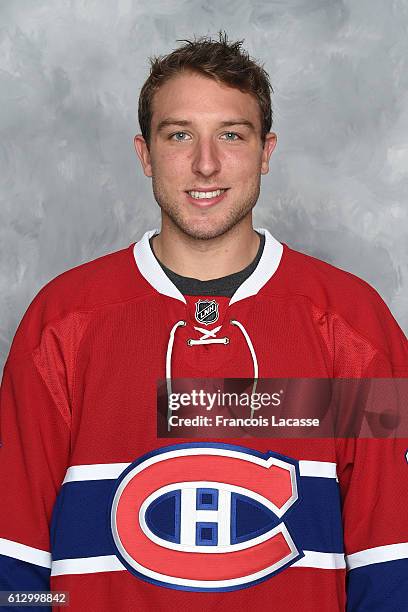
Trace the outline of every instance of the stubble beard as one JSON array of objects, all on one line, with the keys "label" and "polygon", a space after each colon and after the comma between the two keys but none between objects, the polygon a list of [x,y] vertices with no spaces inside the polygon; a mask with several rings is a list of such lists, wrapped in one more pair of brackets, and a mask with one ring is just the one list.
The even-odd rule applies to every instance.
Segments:
[{"label": "stubble beard", "polygon": [[221,236],[229,231],[239,223],[251,212],[259,198],[261,175],[259,174],[250,187],[243,200],[233,206],[226,211],[221,220],[212,224],[209,220],[207,224],[204,219],[200,222],[189,221],[187,214],[183,216],[182,207],[179,203],[175,202],[167,192],[163,184],[158,179],[153,176],[152,181],[153,194],[157,203],[161,209],[179,230],[191,238],[198,240],[210,240]]}]

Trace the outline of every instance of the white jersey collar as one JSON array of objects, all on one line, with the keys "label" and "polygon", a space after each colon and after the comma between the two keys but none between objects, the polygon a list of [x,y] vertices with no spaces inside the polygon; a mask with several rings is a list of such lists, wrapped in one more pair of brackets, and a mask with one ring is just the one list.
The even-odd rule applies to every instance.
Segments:
[{"label": "white jersey collar", "polygon": [[[265,243],[263,252],[260,260],[254,271],[239,287],[229,301],[229,305],[256,294],[264,286],[277,270],[283,253],[283,246],[265,228],[256,228],[256,231],[265,236]],[[152,236],[159,233],[159,229],[154,229],[146,232],[141,239],[135,245],[133,251],[136,264],[140,272],[150,285],[160,293],[179,300],[186,303],[186,299],[165,273],[158,262],[152,251],[149,241]]]}]

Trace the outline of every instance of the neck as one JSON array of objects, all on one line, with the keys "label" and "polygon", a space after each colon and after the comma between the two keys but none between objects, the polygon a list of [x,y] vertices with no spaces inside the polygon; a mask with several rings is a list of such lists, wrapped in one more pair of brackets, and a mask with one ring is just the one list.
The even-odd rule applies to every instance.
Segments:
[{"label": "neck", "polygon": [[168,268],[180,275],[201,280],[209,280],[229,275],[240,271],[250,264],[256,256],[260,242],[259,237],[252,227],[252,215],[248,214],[243,220],[221,236],[207,240],[194,239],[183,232],[163,215],[161,232],[152,241],[153,250],[158,259]]}]

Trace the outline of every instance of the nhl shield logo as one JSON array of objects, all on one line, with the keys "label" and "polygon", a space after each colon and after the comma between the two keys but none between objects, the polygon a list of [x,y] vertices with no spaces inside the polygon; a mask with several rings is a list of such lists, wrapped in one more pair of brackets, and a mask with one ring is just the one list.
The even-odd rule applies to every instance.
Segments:
[{"label": "nhl shield logo", "polygon": [[127,467],[116,483],[111,500],[111,536],[116,555],[129,572],[147,582],[173,589],[195,591],[230,591],[247,587],[269,579],[304,556],[285,514],[300,501],[299,468],[296,460],[270,452],[261,453],[252,449],[221,443],[188,443],[158,449],[141,457]]},{"label": "nhl shield logo", "polygon": [[206,325],[209,325],[216,322],[219,317],[219,307],[218,303],[214,300],[201,300],[201,299],[196,302],[196,306],[195,317],[198,323]]}]

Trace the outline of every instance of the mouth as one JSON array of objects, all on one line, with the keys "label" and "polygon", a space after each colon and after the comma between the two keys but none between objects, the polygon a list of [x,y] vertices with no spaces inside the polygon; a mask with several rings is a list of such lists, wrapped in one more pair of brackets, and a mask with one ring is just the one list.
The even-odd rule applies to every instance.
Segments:
[{"label": "mouth", "polygon": [[201,207],[206,207],[217,203],[223,199],[229,188],[212,188],[208,190],[190,190],[186,191],[189,201]]}]

